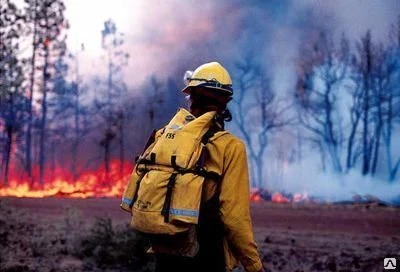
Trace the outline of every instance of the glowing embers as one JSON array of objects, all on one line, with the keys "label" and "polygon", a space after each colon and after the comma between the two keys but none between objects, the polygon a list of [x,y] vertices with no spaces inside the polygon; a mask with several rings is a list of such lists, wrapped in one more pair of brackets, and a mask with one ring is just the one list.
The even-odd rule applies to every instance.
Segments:
[{"label": "glowing embers", "polygon": [[292,201],[290,199],[286,197],[282,194],[278,192],[274,192],[276,193],[273,193],[271,199],[273,202],[280,203],[288,203]]},{"label": "glowing embers", "polygon": [[82,173],[74,180],[71,174],[62,169],[52,169],[53,174],[48,171],[46,176],[54,176],[54,178],[48,178],[41,184],[34,178],[32,183],[31,179],[18,177],[15,175],[9,179],[7,186],[0,185],[0,196],[29,197],[35,198],[50,197],[73,197],[77,198],[100,197],[120,197],[122,194],[133,167],[132,163],[125,162],[121,163],[118,161],[112,161],[107,172],[103,166],[93,170],[88,170]]},{"label": "glowing embers", "polygon": [[252,188],[250,194],[250,201],[258,203],[258,202],[271,201],[277,203],[306,203],[310,202],[310,200],[307,194],[308,193],[285,194],[286,193],[274,192],[272,193],[267,190],[263,189],[256,188]]}]

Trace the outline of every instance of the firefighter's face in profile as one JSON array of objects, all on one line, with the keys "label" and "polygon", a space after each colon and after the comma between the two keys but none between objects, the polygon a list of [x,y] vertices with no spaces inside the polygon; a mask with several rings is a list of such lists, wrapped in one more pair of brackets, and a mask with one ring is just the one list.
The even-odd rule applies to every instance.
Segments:
[{"label": "firefighter's face in profile", "polygon": [[213,99],[207,95],[209,93],[207,89],[206,88],[198,87],[194,87],[196,88],[192,88],[190,93],[186,98],[188,102],[188,108],[189,110],[193,115],[197,117],[205,113],[205,108],[206,110],[207,105],[212,104]]},{"label": "firefighter's face in profile", "polygon": [[195,95],[194,97],[192,94],[186,96],[186,100],[188,101],[188,108],[189,110],[193,115],[197,117],[201,115],[201,108],[199,104],[198,100],[195,99]]},{"label": "firefighter's face in profile", "polygon": [[208,111],[216,111],[218,112],[226,108],[226,104],[232,99],[226,96],[219,96],[215,94],[207,88],[199,87],[195,87],[197,88],[192,88],[190,94],[186,98],[188,102],[188,109],[193,115],[197,117],[203,114]]}]

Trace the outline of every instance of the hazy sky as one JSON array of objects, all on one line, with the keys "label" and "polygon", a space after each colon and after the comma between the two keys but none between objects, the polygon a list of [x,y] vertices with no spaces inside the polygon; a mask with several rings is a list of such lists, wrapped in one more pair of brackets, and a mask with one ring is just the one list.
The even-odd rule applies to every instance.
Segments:
[{"label": "hazy sky", "polygon": [[219,60],[229,67],[243,50],[251,49],[256,52],[260,60],[271,64],[270,73],[277,75],[275,84],[288,89],[293,75],[293,60],[298,53],[298,46],[308,31],[319,28],[329,29],[339,33],[344,32],[352,39],[358,39],[360,35],[370,28],[377,39],[385,39],[391,23],[395,23],[400,13],[400,1],[396,0],[303,0],[299,1],[277,0],[264,1],[246,0],[215,1],[207,0],[200,1],[190,0],[66,0],[66,15],[70,23],[68,45],[73,52],[79,50],[81,44],[85,43],[85,51],[81,53],[83,72],[98,72],[101,65],[101,31],[104,20],[111,19],[115,21],[119,30],[124,33],[127,43],[125,48],[131,55],[127,71],[127,80],[131,85],[142,82],[148,75],[155,73],[161,77],[172,75],[181,77],[185,69],[193,68],[203,62],[214,59]]}]

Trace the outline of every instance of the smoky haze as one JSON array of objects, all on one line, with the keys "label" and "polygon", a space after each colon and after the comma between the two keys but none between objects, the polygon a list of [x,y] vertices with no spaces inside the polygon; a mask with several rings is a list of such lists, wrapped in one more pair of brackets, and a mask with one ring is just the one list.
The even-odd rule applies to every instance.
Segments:
[{"label": "smoky haze", "polygon": [[[387,182],[386,164],[381,160],[376,175],[361,174],[360,158],[352,169],[344,170],[339,174],[323,168],[320,151],[309,140],[308,132],[303,128],[299,128],[295,103],[300,78],[299,59],[308,54],[303,49],[312,45],[322,32],[329,36],[339,45],[342,35],[348,38],[349,50],[354,54],[362,37],[370,30],[373,43],[388,45],[391,25],[397,24],[400,13],[400,2],[396,0],[378,1],[367,0],[339,1],[306,0],[300,1],[279,0],[261,1],[252,0],[214,1],[210,0],[200,1],[191,0],[139,1],[133,0],[93,1],[64,0],[66,8],[65,15],[69,22],[67,45],[69,52],[76,58],[68,61],[70,66],[67,77],[68,81],[79,81],[81,90],[86,92],[82,97],[82,103],[88,106],[95,100],[100,100],[89,112],[95,123],[84,136],[90,143],[78,148],[82,154],[77,160],[90,161],[90,165],[101,164],[105,153],[109,152],[112,158],[121,157],[131,161],[141,149],[142,145],[151,129],[161,127],[172,115],[178,106],[185,106],[185,101],[179,90],[183,87],[183,75],[186,70],[192,70],[204,62],[219,61],[231,72],[235,93],[231,108],[235,121],[227,125],[228,129],[245,140],[248,150],[252,186],[291,193],[304,192],[336,201],[349,199],[355,194],[366,195],[371,194],[388,201],[400,197],[399,174],[391,182]],[[110,66],[108,51],[102,47],[102,32],[105,20],[113,21],[124,42],[114,52],[129,56],[123,65],[116,61]],[[71,146],[67,143],[59,146],[59,161],[68,164],[72,159],[69,153]],[[398,124],[396,122],[391,144],[393,161],[398,159]],[[124,112],[125,127],[108,135],[109,130],[115,130],[118,122],[107,116],[107,110],[111,116]],[[122,98],[115,98],[115,105],[105,99],[112,88],[124,91]],[[110,84],[110,68],[118,65],[117,71]],[[242,116],[243,124],[239,123],[241,106],[248,115]],[[265,122],[271,124],[266,132],[260,129]],[[123,130],[126,136],[122,144],[119,135]],[[266,101],[266,108],[260,109],[260,101]],[[123,155],[118,144],[125,146]],[[344,160],[343,154],[339,154],[340,160]],[[79,63],[79,78],[76,72]],[[251,136],[246,139],[247,131]]]},{"label": "smoky haze", "polygon": [[[293,68],[293,59],[298,53],[299,43],[305,42],[301,40],[311,32],[323,29],[334,31],[338,34],[343,32],[352,39],[358,39],[367,29],[371,29],[373,36],[378,40],[386,40],[388,27],[395,22],[400,11],[400,4],[396,1],[320,1],[316,0],[296,1],[219,1],[176,1],[169,0],[160,2],[155,7],[152,1],[116,2],[114,6],[124,6],[124,10],[132,10],[131,14],[137,18],[129,18],[121,29],[127,37],[126,47],[132,56],[126,74],[126,79],[133,85],[140,83],[149,75],[155,73],[164,77],[180,75],[185,69],[193,68],[211,59],[218,59],[228,67],[247,50],[254,51],[258,58],[267,64],[273,73],[286,78],[294,74],[286,71]],[[68,7],[69,0],[66,4],[68,13],[76,13],[80,9],[79,5]],[[74,25],[74,19],[70,19],[71,30],[78,32],[79,26]],[[100,24],[97,31],[100,48]],[[125,11],[121,16],[128,17],[130,13]],[[118,25],[118,16],[111,17]],[[108,3],[111,11],[114,7],[113,3]],[[284,80],[277,79],[282,85]],[[275,89],[282,89],[279,84]],[[281,68],[286,73],[280,73]],[[84,36],[80,41],[85,42]],[[105,16],[104,21],[110,18]],[[89,59],[93,63],[95,59]]]}]

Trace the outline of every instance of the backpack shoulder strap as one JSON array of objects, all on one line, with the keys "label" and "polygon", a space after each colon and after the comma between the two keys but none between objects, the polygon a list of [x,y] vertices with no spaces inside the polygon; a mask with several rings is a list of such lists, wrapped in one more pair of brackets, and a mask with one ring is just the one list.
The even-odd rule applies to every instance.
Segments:
[{"label": "backpack shoulder strap", "polygon": [[201,141],[203,145],[201,153],[198,161],[195,168],[195,172],[196,172],[200,175],[206,177],[204,178],[211,179],[217,181],[220,179],[220,175],[214,172],[210,171],[206,171],[204,168],[207,159],[208,159],[209,155],[208,150],[206,146],[210,139],[218,132],[224,130],[214,121],[211,125],[209,129],[203,136]]},{"label": "backpack shoulder strap", "polygon": [[211,125],[207,132],[203,135],[201,142],[205,145],[209,142],[209,141],[217,132],[222,131],[223,131],[223,129],[215,120]]}]

